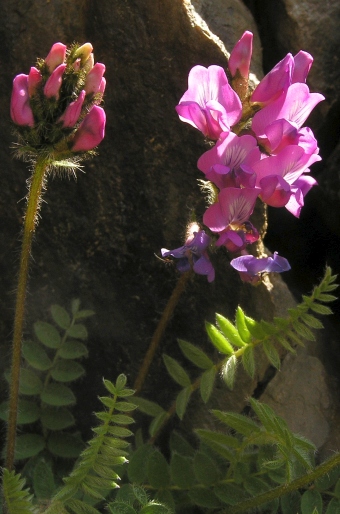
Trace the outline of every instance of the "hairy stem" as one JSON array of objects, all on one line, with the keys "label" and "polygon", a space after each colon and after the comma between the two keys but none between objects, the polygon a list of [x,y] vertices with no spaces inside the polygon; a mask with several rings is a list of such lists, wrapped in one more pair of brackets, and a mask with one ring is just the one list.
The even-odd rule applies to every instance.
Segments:
[{"label": "hairy stem", "polygon": [[137,395],[141,390],[149,369],[164,332],[167,325],[172,316],[175,309],[187,283],[192,274],[190,270],[189,272],[184,273],[180,276],[164,310],[154,333],[148,349],[134,384],[134,388]]},{"label": "hairy stem", "polygon": [[223,510],[218,514],[236,514],[248,511],[291,492],[306,486],[314,481],[318,478],[330,472],[334,468],[340,464],[340,453],[338,453],[320,465],[313,471],[296,479],[289,483],[275,488],[265,493],[239,503],[232,507],[228,507],[228,510]]},{"label": "hairy stem", "polygon": [[48,160],[45,158],[37,161],[32,175],[27,200],[26,214],[24,220],[24,224],[17,289],[15,314],[14,323],[10,385],[9,412],[7,435],[6,467],[9,471],[13,469],[15,448],[19,388],[20,372],[22,337],[25,312],[25,305],[28,277],[29,263],[32,241],[41,200],[41,196],[46,172],[48,167]]}]

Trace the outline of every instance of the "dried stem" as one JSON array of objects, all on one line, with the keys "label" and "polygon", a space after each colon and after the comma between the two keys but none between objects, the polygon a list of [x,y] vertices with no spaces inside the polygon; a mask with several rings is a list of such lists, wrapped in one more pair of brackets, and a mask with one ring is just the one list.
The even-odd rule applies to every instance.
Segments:
[{"label": "dried stem", "polygon": [[38,214],[41,202],[41,196],[48,164],[48,160],[45,157],[37,161],[33,172],[27,198],[26,214],[24,220],[24,227],[21,252],[16,301],[14,324],[10,386],[9,413],[7,432],[6,468],[11,471],[14,463],[16,433],[20,374],[21,354],[23,326],[25,313],[25,306],[28,277],[29,264],[32,241]]},{"label": "dried stem", "polygon": [[171,318],[181,296],[189,279],[192,274],[191,270],[190,272],[183,273],[178,280],[176,285],[162,314],[161,318],[154,333],[148,349],[135,381],[134,388],[137,394],[141,391],[147,374],[166,327]]}]

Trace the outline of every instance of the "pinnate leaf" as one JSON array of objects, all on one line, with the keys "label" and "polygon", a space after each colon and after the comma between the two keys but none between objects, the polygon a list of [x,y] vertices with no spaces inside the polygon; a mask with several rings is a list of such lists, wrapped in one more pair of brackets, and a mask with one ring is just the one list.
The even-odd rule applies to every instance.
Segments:
[{"label": "pinnate leaf", "polygon": [[216,410],[212,410],[213,414],[221,421],[227,425],[231,428],[237,431],[243,435],[248,436],[257,432],[260,433],[260,427],[252,420],[248,417],[237,413],[231,412],[224,412]]},{"label": "pinnate leaf", "polygon": [[249,343],[251,341],[252,337],[252,336],[246,324],[244,312],[240,306],[239,305],[236,311],[236,327],[240,336],[245,343]]}]

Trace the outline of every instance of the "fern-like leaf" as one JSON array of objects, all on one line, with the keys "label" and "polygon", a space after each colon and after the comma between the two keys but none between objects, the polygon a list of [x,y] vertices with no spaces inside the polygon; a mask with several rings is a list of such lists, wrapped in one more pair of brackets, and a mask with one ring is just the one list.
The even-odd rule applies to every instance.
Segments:
[{"label": "fern-like leaf", "polygon": [[20,474],[15,474],[15,472],[4,469],[3,472],[3,496],[8,514],[36,514],[37,510],[33,504],[33,497],[25,487],[26,481],[22,478]]}]

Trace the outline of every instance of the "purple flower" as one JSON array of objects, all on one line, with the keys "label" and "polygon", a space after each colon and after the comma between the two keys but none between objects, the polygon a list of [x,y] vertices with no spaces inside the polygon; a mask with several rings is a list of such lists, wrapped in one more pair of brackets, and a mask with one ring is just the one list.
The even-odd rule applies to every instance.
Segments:
[{"label": "purple flower", "polygon": [[36,91],[42,80],[42,76],[40,71],[36,68],[35,67],[31,67],[28,77],[28,89],[29,97],[31,98],[35,95]]},{"label": "purple flower", "polygon": [[260,279],[259,274],[265,272],[275,272],[279,273],[290,270],[291,268],[288,261],[283,257],[279,256],[275,251],[273,257],[257,258],[251,255],[243,255],[234,259],[230,262],[231,266],[239,272],[242,280],[249,283],[256,284]]},{"label": "purple flower", "polygon": [[19,74],[14,78],[13,83],[12,95],[11,96],[10,111],[11,117],[14,123],[21,126],[27,126],[34,127],[34,119],[32,110],[30,106],[30,101],[28,87],[28,76],[24,74]]},{"label": "purple flower", "polygon": [[104,109],[95,105],[91,109],[82,122],[75,134],[71,148],[73,152],[86,151],[91,150],[101,142],[105,134],[105,129],[106,117]]},{"label": "purple flower", "polygon": [[181,120],[190,124],[199,130],[207,137],[214,139],[218,139],[222,131],[228,132],[231,126],[235,125],[241,118],[242,110],[242,105],[238,96],[229,84],[224,69],[218,66],[211,66],[207,68],[200,66],[196,66],[189,72],[188,83],[188,89],[182,97],[176,110]]},{"label": "purple flower", "polygon": [[206,250],[210,243],[210,238],[202,229],[197,232],[194,232],[192,237],[187,240],[184,246],[178,248],[173,250],[168,250],[164,248],[161,249],[161,253],[163,257],[171,256],[178,260],[176,266],[178,270],[183,273],[192,269],[196,273],[202,275],[206,275],[209,282],[213,281],[215,277],[215,271]]}]

